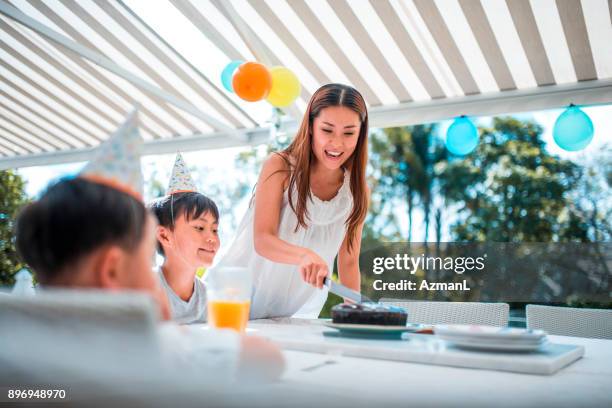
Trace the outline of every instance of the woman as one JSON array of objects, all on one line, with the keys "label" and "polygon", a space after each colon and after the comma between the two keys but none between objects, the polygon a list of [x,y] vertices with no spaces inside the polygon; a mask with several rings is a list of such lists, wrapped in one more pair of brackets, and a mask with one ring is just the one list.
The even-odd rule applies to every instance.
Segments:
[{"label": "woman", "polygon": [[222,273],[222,266],[245,266],[252,270],[254,283],[250,315],[251,319],[280,316],[295,316],[317,318],[327,298],[327,291],[322,284],[333,269],[334,258],[338,255],[338,268],[341,282],[356,291],[360,290],[359,256],[362,230],[370,195],[364,178],[367,159],[368,117],[365,101],[359,92],[351,87],[339,84],[328,84],[317,90],[310,100],[300,127],[291,145],[284,150],[270,155],[264,164],[256,187],[254,205],[250,206],[238,229],[237,236],[220,264],[208,273]]}]

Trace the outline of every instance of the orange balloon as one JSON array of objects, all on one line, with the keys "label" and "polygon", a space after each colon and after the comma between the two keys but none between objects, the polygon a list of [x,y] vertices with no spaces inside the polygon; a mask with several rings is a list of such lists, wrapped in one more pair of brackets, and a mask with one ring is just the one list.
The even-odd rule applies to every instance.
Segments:
[{"label": "orange balloon", "polygon": [[232,85],[235,93],[244,100],[252,102],[261,100],[267,97],[270,91],[272,83],[272,79],[269,71],[264,65],[256,62],[245,62],[236,70],[232,80]]}]

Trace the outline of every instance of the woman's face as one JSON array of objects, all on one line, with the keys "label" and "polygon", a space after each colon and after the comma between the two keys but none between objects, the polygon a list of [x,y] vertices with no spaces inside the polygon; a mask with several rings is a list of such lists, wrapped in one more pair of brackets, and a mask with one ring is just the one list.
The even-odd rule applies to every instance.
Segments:
[{"label": "woman's face", "polygon": [[312,147],[313,153],[320,164],[331,170],[337,169],[344,165],[351,156],[356,148],[359,137],[361,122],[358,114],[349,108],[342,106],[331,106],[321,110],[313,122],[313,143]]},{"label": "woman's face", "polygon": [[182,216],[177,219],[175,225],[174,230],[172,231],[174,246],[173,250],[178,252],[179,256],[190,265],[197,269],[199,267],[207,267],[211,265],[218,250],[220,245],[220,240],[218,234],[218,220],[209,212],[204,212],[200,217],[188,220],[186,216]]}]

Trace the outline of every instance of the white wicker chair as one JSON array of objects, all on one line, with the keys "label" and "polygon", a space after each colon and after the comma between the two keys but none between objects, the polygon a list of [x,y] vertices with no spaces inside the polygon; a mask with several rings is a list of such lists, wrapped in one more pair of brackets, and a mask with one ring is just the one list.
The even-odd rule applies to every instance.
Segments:
[{"label": "white wicker chair", "polygon": [[600,309],[590,309],[536,305],[527,305],[526,309],[527,325],[528,328],[545,330],[548,334],[582,337],[608,339],[612,339],[612,310]]},{"label": "white wicker chair", "polygon": [[410,301],[382,298],[380,303],[402,307],[408,312],[408,322],[424,324],[472,324],[498,326],[505,326],[508,324],[509,310],[509,305],[505,303],[456,302],[416,301]]},{"label": "white wicker chair", "polygon": [[58,329],[63,325],[77,324],[84,328],[95,328],[103,326],[107,329],[117,329],[123,332],[153,332],[156,326],[157,316],[157,311],[154,299],[140,292],[132,291],[113,292],[98,290],[55,289],[46,289],[33,296],[5,296],[0,301],[0,323],[14,321],[43,323],[48,326],[53,326]]},{"label": "white wicker chair", "polygon": [[[0,366],[11,367],[10,374],[22,379],[39,379],[45,383],[57,375],[69,381],[81,381],[104,384],[120,379],[139,378],[132,375],[145,375],[151,366],[159,368],[155,360],[160,354],[159,341],[157,336],[156,309],[153,299],[141,293],[131,292],[113,293],[97,291],[65,290],[43,290],[33,296],[0,296],[0,325],[2,332],[0,343]],[[0,383],[7,380],[7,373],[0,369]]]}]

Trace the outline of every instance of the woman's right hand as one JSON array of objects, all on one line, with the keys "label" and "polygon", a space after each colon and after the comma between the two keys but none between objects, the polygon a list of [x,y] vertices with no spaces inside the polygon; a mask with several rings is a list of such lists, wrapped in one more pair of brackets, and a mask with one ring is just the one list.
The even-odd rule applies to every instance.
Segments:
[{"label": "woman's right hand", "polygon": [[324,280],[329,274],[328,265],[322,258],[313,251],[309,250],[302,256],[298,265],[299,271],[304,281],[320,289],[323,287]]}]

